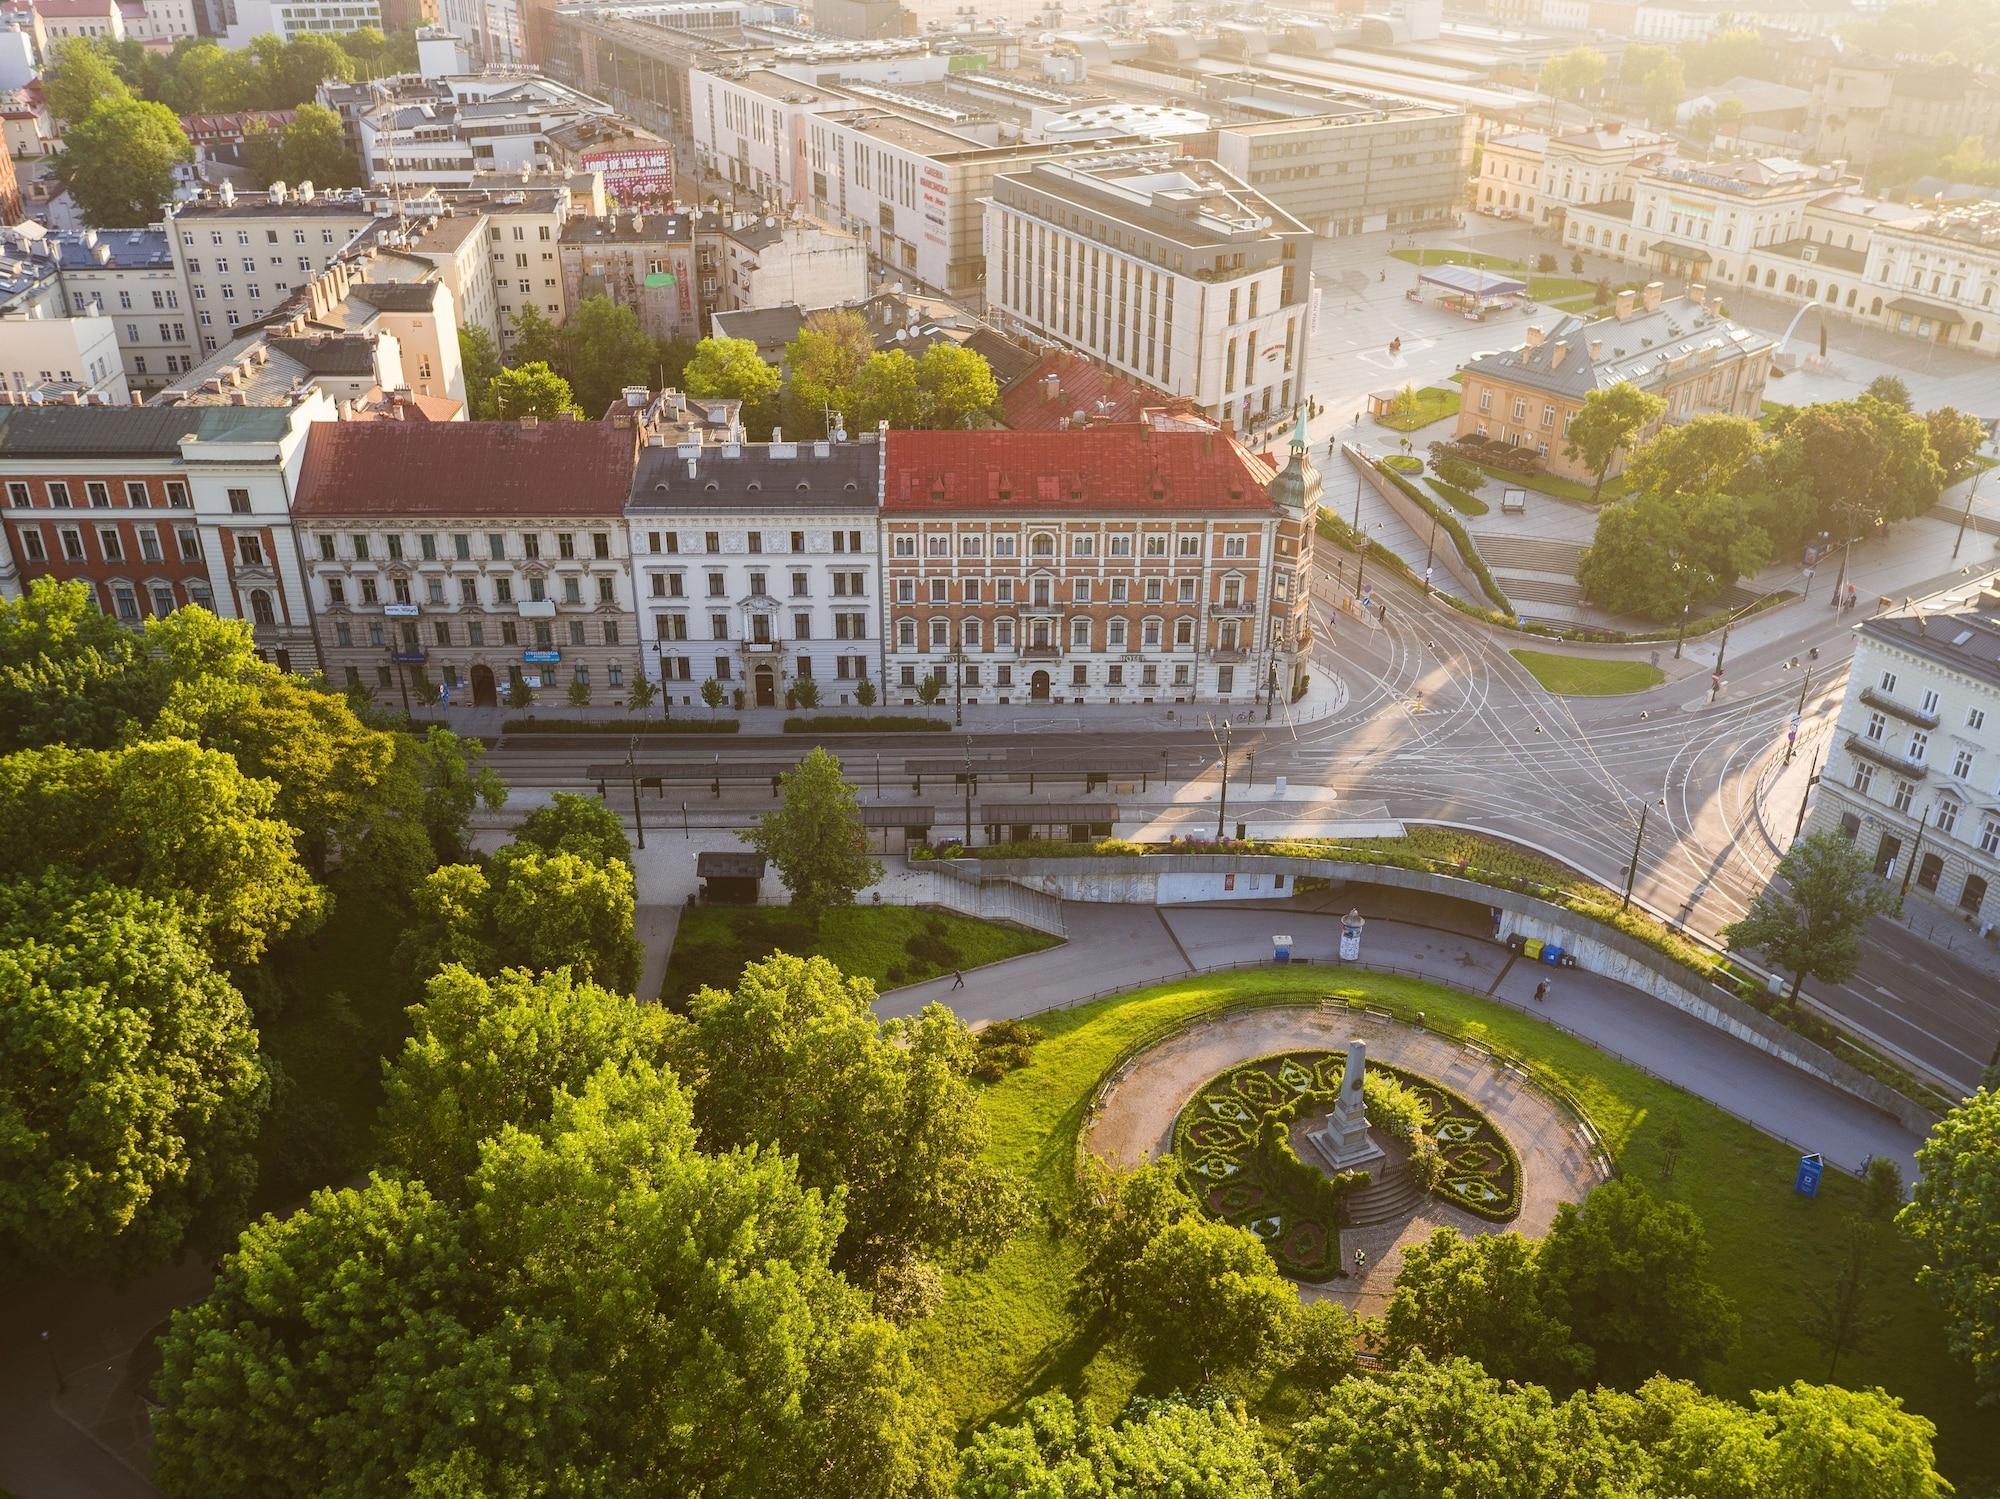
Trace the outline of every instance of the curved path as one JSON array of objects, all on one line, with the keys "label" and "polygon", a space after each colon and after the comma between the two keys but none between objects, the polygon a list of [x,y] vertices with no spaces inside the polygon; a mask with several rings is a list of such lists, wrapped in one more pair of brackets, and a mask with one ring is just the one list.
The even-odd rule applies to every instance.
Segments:
[{"label": "curved path", "polygon": [[[1412,974],[1530,1011],[1800,1149],[1820,1152],[1830,1164],[1856,1172],[1871,1154],[1898,1160],[1908,1181],[1916,1177],[1914,1153],[1922,1138],[1876,1108],[1625,985],[1582,970],[1554,970],[1518,958],[1491,941],[1372,915],[1366,925],[1362,963]],[[970,1021],[1021,1016],[1217,967],[1268,962],[1274,932],[1292,935],[1296,956],[1335,967],[1339,917],[1289,902],[1250,907],[1065,904],[1068,943],[970,972],[961,991],[945,978],[892,991],[877,1006],[885,1014],[910,1014],[935,999]],[[1545,977],[1552,985],[1547,1002],[1532,1001],[1533,987]]]},{"label": "curved path", "polygon": [[1286,1050],[1341,1050],[1352,1037],[1367,1041],[1370,1060],[1392,1063],[1443,1084],[1479,1107],[1511,1143],[1522,1166],[1522,1210],[1508,1224],[1493,1223],[1434,1197],[1421,1200],[1403,1222],[1341,1231],[1342,1258],[1350,1265],[1356,1249],[1367,1254],[1366,1272],[1309,1289],[1367,1315],[1381,1315],[1394,1288],[1401,1250],[1428,1237],[1435,1227],[1450,1226],[1466,1234],[1518,1231],[1531,1238],[1545,1237],[1561,1202],[1579,1200],[1604,1177],[1588,1140],[1563,1108],[1492,1057],[1427,1031],[1345,1008],[1258,1009],[1197,1025],[1135,1058],[1104,1096],[1086,1134],[1089,1148],[1119,1165],[1132,1166],[1156,1158],[1168,1149],[1174,1122],[1190,1098],[1210,1079],[1240,1062]]}]

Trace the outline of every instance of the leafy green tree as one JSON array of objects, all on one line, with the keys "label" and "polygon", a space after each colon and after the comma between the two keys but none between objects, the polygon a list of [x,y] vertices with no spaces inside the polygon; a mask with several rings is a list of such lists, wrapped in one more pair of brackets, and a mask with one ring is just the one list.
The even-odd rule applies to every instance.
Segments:
[{"label": "leafy green tree", "polygon": [[1741,77],[1768,77],[1775,71],[1770,53],[1759,33],[1751,27],[1735,26],[1713,32],[1707,37],[1683,43],[1681,52],[1688,81],[1699,89]]},{"label": "leafy green tree", "polygon": [[1359,1371],[1360,1322],[1341,1303],[1328,1299],[1304,1303],[1292,1321],[1286,1340],[1285,1373],[1299,1387],[1306,1392],[1320,1392]]},{"label": "leafy green tree", "polygon": [[619,815],[594,797],[557,791],[548,804],[529,813],[515,832],[516,843],[532,845],[548,853],[574,853],[595,864],[619,863],[632,868],[632,846]]},{"label": "leafy green tree", "polygon": [[858,371],[853,385],[854,415],[858,430],[874,430],[881,423],[887,423],[891,428],[904,429],[919,425],[922,412],[922,399],[918,386],[918,364],[902,348],[871,354]]},{"label": "leafy green tree", "polygon": [[598,864],[569,853],[544,854],[538,849],[514,844],[494,857],[495,891],[490,917],[495,954],[500,964],[540,970],[569,966],[580,976],[625,994],[636,988],[643,955],[635,934],[635,886],[631,869],[619,863]]},{"label": "leafy green tree", "polygon": [[1953,480],[1964,474],[1975,455],[1987,439],[1987,428],[1978,417],[1946,406],[1925,413],[1924,420],[1930,445],[1947,480]]},{"label": "leafy green tree", "polygon": [[781,778],[781,804],[761,818],[744,840],[776,867],[794,905],[816,928],[820,915],[829,907],[851,904],[859,892],[882,877],[881,864],[869,855],[867,833],[862,825],[856,789],[844,778],[839,760],[823,747],[816,747]]},{"label": "leafy green tree", "polygon": [[[358,187],[364,181],[360,163],[347,145],[339,116],[323,106],[309,101],[297,105],[294,120],[284,128],[281,139],[282,162],[285,179],[292,183],[312,182],[316,189]],[[299,39],[303,42],[325,40],[311,36]]]},{"label": "leafy green tree", "polygon": [[486,402],[493,418],[516,421],[531,415],[543,420],[557,420],[579,409],[569,382],[544,363],[538,361],[504,368],[491,378],[486,388]]},{"label": "leafy green tree", "polygon": [[395,956],[396,967],[420,980],[426,980],[448,965],[459,965],[475,973],[490,974],[502,969],[489,931],[493,888],[484,869],[476,864],[446,864],[434,870],[417,884],[410,894],[410,920]]},{"label": "leafy green tree", "polygon": [[1687,91],[1684,66],[1680,58],[1670,55],[1647,75],[1642,94],[1648,119],[1660,126],[1670,125]]},{"label": "leafy green tree", "polygon": [[957,428],[970,425],[971,419],[989,411],[998,401],[999,391],[989,363],[982,355],[957,343],[941,340],[932,343],[915,363],[922,419],[932,428]]},{"label": "leafy green tree", "polygon": [[1624,472],[1630,492],[1672,500],[1683,507],[1715,495],[1733,493],[1740,481],[1753,475],[1764,446],[1764,436],[1756,421],[1722,413],[1704,413],[1682,424],[1665,427],[1631,453]]},{"label": "leafy green tree", "polygon": [[1630,1390],[1656,1373],[1691,1375],[1730,1349],[1739,1321],[1727,1298],[1706,1276],[1709,1250],[1701,1222],[1685,1204],[1657,1199],[1629,1177],[1601,1184],[1581,1204],[1563,1203],[1537,1254],[1546,1305],[1594,1354],[1593,1376],[1601,1383]]},{"label": "leafy green tree", "polygon": [[1882,1325],[1882,1318],[1874,1307],[1876,1285],[1875,1270],[1880,1236],[1873,1224],[1852,1219],[1840,1230],[1836,1271],[1830,1284],[1808,1288],[1804,1328],[1828,1356],[1826,1378],[1833,1379],[1843,1355],[1857,1352]]},{"label": "leafy green tree", "polygon": [[1930,1421],[1904,1411],[1900,1400],[1878,1389],[1861,1391],[1798,1382],[1782,1390],[1754,1394],[1755,1410],[1768,1422],[1769,1438],[1759,1477],[1759,1492],[1774,1499],[1941,1499],[1953,1490],[1935,1470],[1932,1444],[1936,1429]]},{"label": "leafy green tree", "polygon": [[845,1189],[848,1220],[834,1262],[859,1284],[870,1286],[920,1260],[978,1261],[1019,1225],[1022,1199],[1016,1179],[982,1160],[988,1130],[968,1082],[977,1054],[964,1023],[935,1003],[914,1017],[883,1022],[873,1012],[874,986],[845,976],[827,960],[776,954],[746,967],[734,991],[703,989],[690,1000],[682,1075],[697,1080],[697,1117],[702,1139],[713,1150],[763,1144],[796,1158],[801,1181],[828,1192]]},{"label": "leafy green tree", "polygon": [[134,1270],[171,1259],[191,1234],[212,1241],[234,1231],[256,1174],[252,1147],[269,1089],[247,1008],[168,903],[132,890],[47,873],[0,887],[0,1141],[0,1265]]},{"label": "leafy green tree", "polygon": [[654,356],[654,366],[658,373],[660,385],[664,388],[682,388],[684,372],[697,347],[693,340],[662,338],[657,341]]},{"label": "leafy green tree", "polygon": [[644,331],[634,310],[602,295],[587,298],[572,310],[558,336],[563,355],[556,365],[574,388],[576,402],[588,420],[601,419],[626,386],[650,386],[655,371],[656,342]]},{"label": "leafy green tree", "polygon": [[672,1077],[637,1062],[555,1095],[538,1125],[510,1128],[483,1144],[472,1176],[449,1184],[375,1176],[362,1188],[319,1192],[302,1212],[252,1225],[205,1300],[176,1314],[163,1339],[154,1463],[167,1491],[230,1497],[324,1491],[330,1473],[348,1495],[674,1492],[733,1499],[808,1493],[832,1499],[898,1499],[936,1493],[951,1461],[948,1440],[900,1339],[828,1265],[841,1224],[838,1206],[800,1186],[791,1163],[772,1153],[703,1154],[695,1148],[688,1096]]},{"label": "leafy green tree", "polygon": [[1671,56],[1668,48],[1656,44],[1634,43],[1625,49],[1620,61],[1619,82],[1629,87],[1642,87],[1651,74]]},{"label": "leafy green tree", "polygon": [[1570,426],[1564,450],[1567,456],[1586,465],[1593,475],[1593,504],[1599,498],[1606,475],[1616,456],[1665,413],[1665,401],[1623,381],[1588,393]]},{"label": "leafy green tree", "polygon": [[285,178],[284,145],[282,132],[263,120],[254,120],[246,126],[239,154],[242,165],[259,184],[266,185]]},{"label": "leafy green tree", "polygon": [[1131,1284],[1130,1271],[1148,1244],[1161,1230],[1198,1212],[1197,1203],[1178,1160],[1172,1157],[1121,1173],[1087,1152],[1079,1167],[1079,1191],[1066,1228],[1084,1257],[1072,1285],[1071,1302],[1087,1315],[1119,1316]]},{"label": "leafy green tree", "polygon": [[538,974],[509,969],[489,979],[453,964],[428,980],[422,1002],[411,1007],[411,1034],[400,1055],[387,1065],[379,1132],[385,1160],[405,1175],[433,1183],[438,1193],[454,1193],[476,1168],[481,1146],[513,1126],[533,1129],[545,1123],[560,1094],[580,1092],[602,1068],[627,1069],[639,1062],[663,1066],[675,1018],[657,1005],[645,1005],[562,972]]},{"label": "leafy green tree", "polygon": [[683,370],[683,385],[688,396],[741,400],[744,426],[753,439],[768,436],[781,384],[780,372],[765,362],[750,339],[712,338],[701,339]]},{"label": "leafy green tree", "polygon": [[192,147],[174,112],[160,104],[128,98],[101,101],[86,117],[68,126],[62,151],[51,162],[51,172],[70,192],[84,221],[96,228],[141,227],[156,220],[173,195],[172,167],[192,159]]},{"label": "leafy green tree", "polygon": [[659,686],[646,672],[642,661],[631,668],[626,693],[626,702],[631,709],[643,713],[657,700],[663,696]]},{"label": "leafy green tree", "polygon": [[524,303],[514,319],[514,337],[510,363],[516,367],[540,363],[553,368],[563,363],[564,353],[561,333],[547,318],[535,303]]},{"label": "leafy green tree", "polygon": [[1476,492],[1486,478],[1484,471],[1471,461],[1460,456],[1445,442],[1434,442],[1429,445],[1427,464],[1433,476],[1441,482],[1470,493]]},{"label": "leafy green tree", "polygon": [[1913,410],[1913,400],[1907,384],[1899,377],[1885,374],[1873,378],[1864,389],[1863,394],[1906,411]]},{"label": "leafy green tree", "polygon": [[726,700],[727,692],[717,680],[710,678],[703,681],[700,693],[703,703],[713,711],[719,709]]},{"label": "leafy green tree", "polygon": [[321,915],[324,897],[300,863],[291,828],[273,815],[277,791],[270,782],[247,778],[230,756],[181,740],[144,741],[115,751],[78,751],[56,746],[0,758],[0,879],[21,879],[60,865],[150,894],[177,905],[221,965],[253,963],[275,937],[310,925]]},{"label": "leafy green tree", "polygon": [[567,690],[567,700],[572,707],[588,707],[591,703],[593,695],[591,685],[580,678],[573,678]]},{"label": "leafy green tree", "polygon": [[1837,983],[1851,975],[1860,960],[1861,940],[1871,917],[1890,908],[1894,901],[1884,882],[1875,877],[1865,855],[1836,830],[1826,829],[1799,838],[1780,860],[1773,883],[1757,896],[1745,918],[1724,928],[1721,935],[1731,948],[1760,951],[1776,966],[1793,972],[1786,1003],[1794,1008],[1806,977]]},{"label": "leafy green tree", "polygon": [[1588,598],[1602,608],[1655,621],[1671,619],[1718,584],[1716,577],[1693,566],[1686,556],[1690,541],[1686,516],[1670,501],[1646,495],[1608,506],[1599,512],[1592,541],[1579,559],[1576,577]]},{"label": "leafy green tree", "polygon": [[1607,70],[1607,61],[1602,53],[1587,45],[1580,45],[1549,59],[1543,64],[1538,85],[1539,91],[1552,99],[1581,98],[1601,83]]},{"label": "leafy green tree", "polygon": [[1496,1376],[1572,1390],[1586,1383],[1593,1358],[1560,1315],[1537,1262],[1536,1246],[1516,1233],[1464,1236],[1449,1227],[1438,1227],[1427,1241],[1405,1249],[1383,1325],[1382,1354],[1395,1365],[1419,1354],[1438,1364],[1456,1357],[1471,1359]]},{"label": "leafy green tree", "polygon": [[103,50],[88,39],[71,37],[54,42],[41,79],[44,99],[51,117],[72,126],[83,122],[100,104],[129,100],[132,93]]},{"label": "leafy green tree", "polygon": [[1134,1402],[1116,1426],[1096,1425],[1063,1394],[1051,1394],[1029,1401],[1020,1422],[990,1425],[974,1435],[964,1455],[956,1492],[959,1499],[1090,1499],[1273,1499],[1281,1463],[1242,1408],[1215,1400],[1197,1404],[1179,1399]]},{"label": "leafy green tree", "polygon": [[1918,1276],[1937,1296],[1944,1309],[1949,1346],[1967,1361],[1982,1404],[2000,1403],[2000,1276],[1994,1272],[2000,1261],[2000,1093],[1984,1087],[1942,1118],[1916,1153],[1920,1173],[1908,1204],[1897,1220],[1925,1251],[1925,1264]]},{"label": "leafy green tree", "polygon": [[1640,1490],[1610,1483],[1630,1477],[1624,1455],[1606,1440],[1589,1406],[1578,1400],[1558,1406],[1540,1385],[1506,1386],[1466,1359],[1434,1363],[1418,1355],[1387,1374],[1343,1380],[1321,1400],[1313,1415],[1297,1427],[1290,1451],[1298,1499],[1348,1499],[1360,1495],[1394,1495],[1396,1499],[1468,1499],[1482,1495],[1567,1496]]},{"label": "leafy green tree", "polygon": [[479,740],[463,737],[442,726],[431,725],[420,738],[410,741],[421,801],[422,819],[435,863],[463,858],[468,849],[468,828],[472,814],[480,805],[493,812],[506,804],[507,786],[484,762],[485,752]]},{"label": "leafy green tree", "polygon": [[1264,1245],[1247,1230],[1197,1216],[1175,1220],[1152,1237],[1130,1269],[1131,1284],[1120,1303],[1118,1327],[1121,1337],[1143,1353],[1148,1371],[1169,1385],[1192,1386],[1220,1376],[1259,1369],[1279,1356],[1298,1304],[1296,1289],[1278,1273]]},{"label": "leafy green tree", "polygon": [[354,61],[358,70],[368,77],[381,71],[379,66],[387,51],[387,40],[380,28],[364,26],[335,37],[338,44]]},{"label": "leafy green tree", "polygon": [[356,74],[355,59],[330,36],[306,32],[285,43],[273,60],[263,84],[266,109],[314,109],[330,116],[331,112],[310,103],[322,81],[352,82]]},{"label": "leafy green tree", "polygon": [[811,313],[806,324],[785,348],[784,428],[796,437],[827,435],[827,412],[837,412],[852,428],[857,406],[856,381],[874,349],[865,320],[850,309]]},{"label": "leafy green tree", "polygon": [[87,584],[41,577],[31,580],[20,599],[0,599],[0,751],[63,743],[83,748],[109,748],[131,722],[149,711],[144,685],[137,674],[138,646],[135,635],[96,607]]},{"label": "leafy green tree", "polygon": [[1926,419],[1896,404],[1865,395],[1850,401],[1816,403],[1783,413],[1775,424],[1779,437],[1768,468],[1775,488],[1784,495],[1797,533],[1784,539],[1794,542],[1824,528],[1839,539],[1866,534],[1872,526],[1921,514],[1937,501],[1946,475],[1932,447]]}]

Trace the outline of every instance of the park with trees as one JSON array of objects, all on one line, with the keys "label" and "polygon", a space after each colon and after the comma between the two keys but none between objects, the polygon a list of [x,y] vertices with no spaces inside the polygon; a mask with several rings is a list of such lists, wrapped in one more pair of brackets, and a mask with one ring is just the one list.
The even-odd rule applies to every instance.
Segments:
[{"label": "park with trees", "polygon": [[[1412,977],[1267,969],[1183,979],[975,1032],[941,1004],[885,1019],[875,985],[815,949],[853,936],[875,868],[838,760],[815,750],[750,837],[797,903],[786,950],[755,952],[665,1004],[635,994],[634,857],[621,820],[593,798],[560,795],[475,841],[471,816],[505,800],[474,744],[258,661],[246,626],[188,609],[132,632],[98,614],[82,586],[39,582],[0,614],[0,1264],[17,1281],[57,1271],[125,1277],[193,1250],[215,1263],[213,1284],[157,1333],[155,1476],[174,1495],[424,1493],[987,1496],[1620,1494],[1925,1499],[1993,1481],[1997,1103],[1987,1090],[1950,1112],[1924,1147],[1911,1201],[1888,1160],[1807,1200],[1790,1191],[1795,1152],[1700,1100],[1507,1004]],[[1532,1235],[1467,1174],[1478,1157],[1502,1197],[1540,1169],[1484,1104],[1399,1067],[1367,1101],[1413,1160],[1427,1138],[1443,1162],[1422,1200],[1469,1212],[1407,1244],[1378,1316],[1299,1294],[1257,1217],[1218,1211],[1200,1142],[1129,1165],[1100,1160],[1085,1129],[1108,1078],[1222,1017],[1330,1016],[1366,1005],[1372,1025],[1478,1048],[1588,1122],[1606,1157],[1603,1182],[1556,1205]],[[1855,897],[1842,869],[1800,866],[1789,908],[1754,914],[1740,937],[1794,970],[1838,968]],[[1230,1151],[1270,1151],[1269,1181],[1303,1179],[1272,1089],[1322,1096],[1339,1082],[1324,1054],[1236,1071],[1217,1101],[1273,1099]]]}]

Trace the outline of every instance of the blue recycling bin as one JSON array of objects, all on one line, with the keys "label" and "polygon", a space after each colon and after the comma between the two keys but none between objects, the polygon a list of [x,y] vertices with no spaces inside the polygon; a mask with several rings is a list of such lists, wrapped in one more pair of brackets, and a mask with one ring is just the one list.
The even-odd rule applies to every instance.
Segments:
[{"label": "blue recycling bin", "polygon": [[1544,944],[1539,958],[1543,963],[1553,966],[1562,966],[1564,954],[1560,946],[1549,944]]},{"label": "blue recycling bin", "polygon": [[1823,1157],[1816,1153],[1808,1153],[1800,1156],[1795,1182],[1795,1192],[1810,1198],[1816,1198],[1819,1184],[1824,1167]]}]

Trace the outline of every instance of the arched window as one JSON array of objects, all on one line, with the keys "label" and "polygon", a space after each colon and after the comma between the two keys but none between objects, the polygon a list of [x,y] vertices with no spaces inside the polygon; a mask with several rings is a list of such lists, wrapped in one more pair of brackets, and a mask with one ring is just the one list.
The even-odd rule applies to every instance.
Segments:
[{"label": "arched window", "polygon": [[253,622],[258,625],[270,626],[275,624],[275,617],[271,598],[266,591],[260,589],[251,591],[250,599]]},{"label": "arched window", "polygon": [[1878,297],[1872,300],[1870,310],[1870,316],[1880,316],[1882,309],[1882,300]]}]

